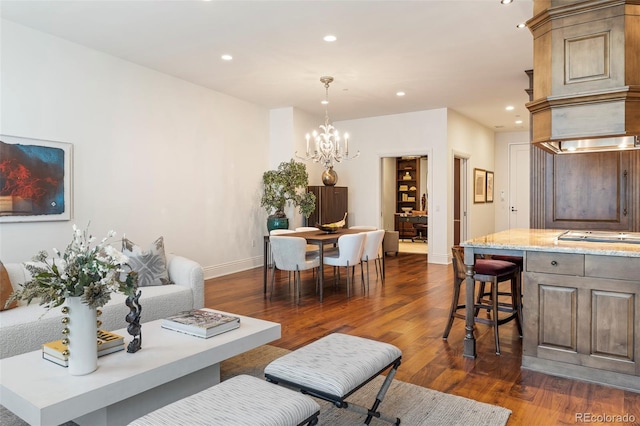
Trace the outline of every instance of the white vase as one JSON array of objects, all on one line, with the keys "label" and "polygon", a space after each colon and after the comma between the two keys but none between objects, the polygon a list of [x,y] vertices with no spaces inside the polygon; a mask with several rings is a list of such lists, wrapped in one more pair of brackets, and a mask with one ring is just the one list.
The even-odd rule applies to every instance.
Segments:
[{"label": "white vase", "polygon": [[69,341],[68,346],[69,353],[68,362],[68,370],[71,375],[85,375],[97,370],[97,320],[96,309],[89,306],[81,301],[80,297],[66,297],[66,303],[68,310],[67,316],[69,320],[66,327],[70,332],[66,335]]}]

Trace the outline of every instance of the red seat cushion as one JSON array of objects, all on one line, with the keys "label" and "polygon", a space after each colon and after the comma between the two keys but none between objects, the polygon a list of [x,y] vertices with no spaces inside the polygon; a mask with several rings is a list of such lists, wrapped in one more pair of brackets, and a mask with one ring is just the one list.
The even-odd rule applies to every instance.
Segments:
[{"label": "red seat cushion", "polygon": [[523,264],[523,258],[518,256],[498,255],[492,255],[491,258],[495,260],[500,260],[510,262],[515,264],[521,268],[522,270]]},{"label": "red seat cushion", "polygon": [[517,266],[513,263],[505,261],[492,259],[480,259],[476,260],[474,269],[476,274],[487,275],[495,275],[497,276],[511,273],[517,271]]}]

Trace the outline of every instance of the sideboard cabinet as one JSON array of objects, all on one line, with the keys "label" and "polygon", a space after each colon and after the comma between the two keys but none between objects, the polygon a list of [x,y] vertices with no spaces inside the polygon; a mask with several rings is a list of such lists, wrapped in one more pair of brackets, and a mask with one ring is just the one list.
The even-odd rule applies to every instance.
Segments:
[{"label": "sideboard cabinet", "polygon": [[[339,221],[343,219],[344,215],[348,210],[348,187],[330,186],[309,186],[308,191],[314,194],[316,198],[315,210],[307,220],[307,226],[314,226],[317,224],[326,224]],[[345,227],[348,227],[348,216]]]}]

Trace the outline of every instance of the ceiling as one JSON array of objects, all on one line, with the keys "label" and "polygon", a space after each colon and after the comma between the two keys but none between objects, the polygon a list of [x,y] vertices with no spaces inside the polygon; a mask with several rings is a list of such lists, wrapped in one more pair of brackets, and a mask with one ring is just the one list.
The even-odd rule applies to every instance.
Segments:
[{"label": "ceiling", "polygon": [[[499,0],[345,1],[205,1],[199,0],[155,1],[82,0],[66,1],[2,1],[0,7],[2,18],[188,81],[271,109],[292,106],[323,117],[325,89],[319,79],[323,74],[335,77],[329,92],[329,117],[335,121],[440,108],[451,108],[499,132],[528,130],[527,89],[529,81],[524,71],[532,69],[533,41],[528,28],[517,29],[515,25],[532,18],[532,0],[515,0],[512,4],[502,5]],[[327,34],[334,34],[338,40],[329,44],[322,39]],[[221,54],[232,54],[233,61],[221,61]],[[514,111],[505,111],[506,105],[514,105]],[[405,97],[395,96],[398,91],[407,92]]]}]

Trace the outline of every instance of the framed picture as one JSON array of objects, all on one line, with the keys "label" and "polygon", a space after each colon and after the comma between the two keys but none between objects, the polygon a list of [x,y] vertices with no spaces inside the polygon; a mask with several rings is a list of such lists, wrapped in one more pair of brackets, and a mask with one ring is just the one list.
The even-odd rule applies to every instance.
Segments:
[{"label": "framed picture", "polygon": [[494,200],[494,172],[490,171],[486,171],[486,202],[491,204]]},{"label": "framed picture", "polygon": [[72,209],[72,144],[4,135],[0,135],[0,223],[13,222],[56,221],[70,220]]},{"label": "framed picture", "polygon": [[474,168],[474,203],[486,203],[486,172],[484,169],[480,169]]}]

